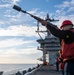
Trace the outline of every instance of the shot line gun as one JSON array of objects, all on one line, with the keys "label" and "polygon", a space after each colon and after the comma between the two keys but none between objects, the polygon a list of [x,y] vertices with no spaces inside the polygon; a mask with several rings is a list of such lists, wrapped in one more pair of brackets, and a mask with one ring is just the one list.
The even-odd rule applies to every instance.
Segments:
[{"label": "shot line gun", "polygon": [[29,15],[35,19],[40,22],[41,21],[42,21],[44,20],[40,18],[31,14],[26,11],[22,10],[21,7],[20,7],[16,5],[14,5],[13,8],[14,9],[20,12],[20,11]]}]

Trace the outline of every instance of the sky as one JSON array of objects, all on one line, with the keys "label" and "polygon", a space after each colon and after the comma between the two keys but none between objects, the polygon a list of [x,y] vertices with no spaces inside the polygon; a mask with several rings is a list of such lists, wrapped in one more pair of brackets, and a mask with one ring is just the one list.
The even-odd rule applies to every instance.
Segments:
[{"label": "sky", "polygon": [[[37,21],[27,14],[20,12],[17,11],[13,9],[13,6],[16,5],[22,8],[22,10],[26,10],[26,11],[43,19],[45,19],[47,14],[48,13],[51,19],[57,19],[60,21],[54,22],[52,23],[56,25],[57,25],[59,28],[61,24],[64,20],[68,19],[72,21],[74,24],[74,0],[0,0],[0,63],[18,63],[16,64],[21,63],[41,63],[41,62],[37,60],[40,57],[42,57],[42,51],[37,50],[37,48],[39,45],[39,44],[36,40],[40,39],[39,35],[36,33],[37,27]],[[46,29],[45,27],[40,24],[39,23],[40,29],[41,30],[45,31]],[[44,38],[46,35],[47,34],[40,33],[40,35]]]}]

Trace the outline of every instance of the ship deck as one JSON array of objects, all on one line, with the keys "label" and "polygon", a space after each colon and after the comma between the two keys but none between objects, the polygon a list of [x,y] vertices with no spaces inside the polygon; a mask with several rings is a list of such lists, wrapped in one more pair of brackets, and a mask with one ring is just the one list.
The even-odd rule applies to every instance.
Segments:
[{"label": "ship deck", "polygon": [[37,69],[37,71],[31,75],[62,75],[62,72],[60,71],[56,71],[56,67],[54,66],[42,66],[41,68]]}]

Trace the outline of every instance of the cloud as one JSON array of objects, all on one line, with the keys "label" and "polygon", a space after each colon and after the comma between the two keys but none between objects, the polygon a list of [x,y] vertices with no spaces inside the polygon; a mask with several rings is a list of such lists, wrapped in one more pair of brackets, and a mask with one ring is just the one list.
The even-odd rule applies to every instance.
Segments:
[{"label": "cloud", "polygon": [[[60,11],[62,12],[67,12],[65,14],[69,12],[70,12],[74,11],[73,8],[74,10],[74,0],[70,1],[63,1],[63,3],[59,5],[54,6],[61,9]],[[61,10],[62,10],[63,11],[61,11]]]},{"label": "cloud", "polygon": [[10,3],[14,4],[18,4],[16,3],[22,1],[20,0],[12,0],[13,1]]},{"label": "cloud", "polygon": [[63,9],[67,7],[69,7],[70,3],[71,2],[65,1],[63,1],[63,3],[59,5],[56,5],[55,7]]},{"label": "cloud", "polygon": [[[22,1],[20,0],[10,0],[12,1],[8,0],[1,0],[0,2],[0,9],[1,8],[7,7],[5,8],[12,6],[14,4],[18,4],[16,3]],[[1,4],[1,3],[5,3],[3,4]]]},{"label": "cloud", "polygon": [[8,56],[13,55],[11,56],[20,55],[26,55],[24,54],[29,55],[39,53],[39,51],[35,48],[31,48],[19,49],[14,48],[10,48],[8,49],[0,50],[0,55],[4,55]]},{"label": "cloud", "polygon": [[40,61],[37,61],[37,58],[42,56],[42,52],[41,51],[39,52],[36,48],[32,48],[26,49],[28,48],[23,49],[19,49],[11,48],[10,49],[6,49],[2,50],[0,48],[0,60],[1,58],[0,63],[36,63]]},{"label": "cloud", "polygon": [[8,7],[12,6],[9,4],[3,4],[5,5],[1,4],[3,5],[0,4],[0,8]]},{"label": "cloud", "polygon": [[69,1],[65,0],[67,1],[64,1],[60,4],[55,6],[57,9],[55,15],[56,18],[57,16],[60,21],[59,21],[54,24],[58,25],[59,28],[61,24],[64,20],[68,20],[67,19],[72,21],[74,24],[74,18],[73,20],[74,14],[74,0]]},{"label": "cloud", "polygon": [[[38,34],[37,35],[35,31],[37,30],[37,26],[35,25],[37,25],[36,20],[32,18],[32,17],[26,14],[21,13],[20,11],[20,13],[15,11],[14,9],[13,11],[9,9],[10,10],[6,10],[5,14],[4,12],[4,17],[6,17],[2,20],[1,21],[1,25],[0,26],[3,28],[0,28],[0,33],[1,31],[0,36],[21,36],[34,37],[39,37]],[[42,18],[44,18],[42,17],[46,14],[44,12],[40,12],[37,14],[38,10],[37,12],[38,9],[34,9],[30,11],[29,12],[29,13],[36,14],[38,15],[36,16],[38,16]],[[45,27],[42,26],[41,28],[45,30]],[[43,35],[42,33],[41,35]],[[23,15],[24,15],[24,16],[23,17]],[[25,23],[25,24],[24,25],[24,23]],[[40,24],[40,26],[41,26],[41,25]]]},{"label": "cloud", "polygon": [[36,31],[36,26],[31,27],[33,26],[25,26],[19,25],[17,26],[10,26],[7,28],[6,29],[0,28],[0,36],[36,36],[36,34],[35,29]]},{"label": "cloud", "polygon": [[[11,39],[1,40],[0,43],[0,60],[1,58],[0,63],[33,63],[39,62],[37,60],[38,57],[42,55],[42,54],[41,50],[40,53],[37,49],[37,46],[35,46],[35,41],[33,40],[27,40],[19,39],[13,38],[15,39]],[[25,45],[23,46],[28,45],[28,49],[27,47],[22,48],[22,47],[23,43]],[[21,48],[16,48],[19,46],[21,46]],[[31,60],[33,59],[33,62],[30,61]],[[34,43],[34,46],[31,45]],[[29,60],[30,62],[28,62]],[[15,47],[14,48],[14,46],[15,46]],[[15,62],[13,62],[13,61],[14,61]]]},{"label": "cloud", "polygon": [[24,45],[34,43],[34,40],[26,40],[14,38],[10,39],[0,40],[0,48],[10,47],[23,45],[24,43]]},{"label": "cloud", "polygon": [[[37,33],[36,34],[37,27],[35,26],[23,25],[19,25],[17,26],[10,26],[7,28],[0,28],[0,36],[20,36],[33,37],[39,37]],[[41,30],[45,31],[47,29],[45,27],[41,26],[40,29]],[[43,34],[39,33],[43,36],[45,35],[42,33]]]}]

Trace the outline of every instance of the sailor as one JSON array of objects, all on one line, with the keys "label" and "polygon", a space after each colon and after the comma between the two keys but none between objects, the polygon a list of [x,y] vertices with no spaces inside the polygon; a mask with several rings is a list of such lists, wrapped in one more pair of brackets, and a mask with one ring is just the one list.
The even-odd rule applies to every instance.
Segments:
[{"label": "sailor", "polygon": [[40,21],[40,22],[43,26],[47,26],[46,27],[53,35],[57,37],[61,40],[61,44],[62,56],[63,60],[65,63],[65,75],[74,75],[74,32],[73,23],[69,20],[67,20],[63,21],[60,28],[56,27],[56,26],[49,22],[47,22],[44,20]]},{"label": "sailor", "polygon": [[56,70],[59,71],[59,58],[56,58]]},{"label": "sailor", "polygon": [[60,50],[59,53],[59,66],[62,73],[62,75],[64,75],[64,68],[65,62],[63,61],[62,54],[62,50]]}]

